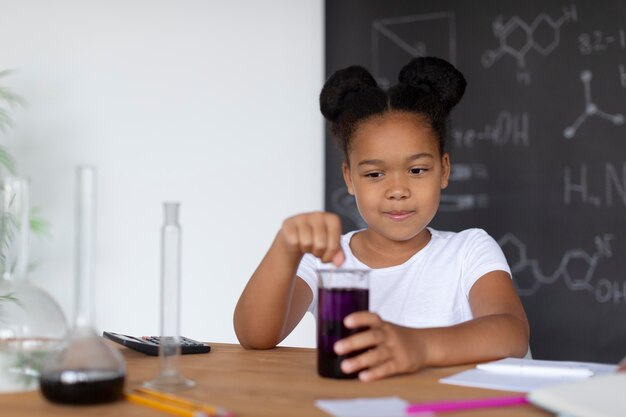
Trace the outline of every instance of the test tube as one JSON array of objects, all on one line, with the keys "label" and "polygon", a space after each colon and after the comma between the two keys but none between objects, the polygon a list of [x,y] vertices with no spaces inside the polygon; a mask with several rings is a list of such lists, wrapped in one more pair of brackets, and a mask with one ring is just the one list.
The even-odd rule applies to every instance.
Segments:
[{"label": "test tube", "polygon": [[180,314],[181,262],[181,228],[178,221],[180,203],[176,202],[164,202],[164,223],[161,230],[161,254],[160,341],[159,353],[160,359],[160,372],[153,380],[143,383],[146,387],[157,390],[171,392],[189,389],[196,385],[193,381],[182,376],[179,370],[180,344]]}]

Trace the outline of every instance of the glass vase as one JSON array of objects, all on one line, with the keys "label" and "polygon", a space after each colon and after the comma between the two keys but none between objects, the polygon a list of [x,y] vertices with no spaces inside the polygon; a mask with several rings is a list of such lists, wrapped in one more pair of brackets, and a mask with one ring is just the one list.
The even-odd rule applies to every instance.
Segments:
[{"label": "glass vase", "polygon": [[96,175],[95,168],[87,166],[78,167],[77,174],[76,276],[75,311],[73,326],[66,345],[42,371],[40,385],[44,397],[53,402],[67,404],[90,404],[110,402],[122,399],[126,373],[124,360],[118,350],[111,347],[94,331],[93,284],[95,272],[95,228],[96,206]]},{"label": "glass vase", "polygon": [[10,176],[0,179],[0,392],[16,392],[37,389],[41,370],[50,357],[61,348],[67,333],[66,321],[61,309],[49,294],[31,283],[27,278],[29,222],[29,197],[28,182],[22,178]]}]

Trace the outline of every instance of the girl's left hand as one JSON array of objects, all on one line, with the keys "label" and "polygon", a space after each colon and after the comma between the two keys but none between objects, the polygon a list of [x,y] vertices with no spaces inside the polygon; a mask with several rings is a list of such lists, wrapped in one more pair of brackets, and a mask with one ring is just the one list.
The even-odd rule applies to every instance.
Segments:
[{"label": "girl's left hand", "polygon": [[344,323],[350,329],[365,327],[369,329],[338,341],[334,346],[334,351],[339,355],[344,355],[354,351],[368,349],[367,351],[355,357],[343,360],[340,367],[344,373],[349,373],[359,371],[359,379],[363,381],[372,381],[396,374],[414,372],[425,365],[425,345],[417,335],[419,330],[400,326],[383,321],[377,314],[364,311],[351,314],[345,318]]}]

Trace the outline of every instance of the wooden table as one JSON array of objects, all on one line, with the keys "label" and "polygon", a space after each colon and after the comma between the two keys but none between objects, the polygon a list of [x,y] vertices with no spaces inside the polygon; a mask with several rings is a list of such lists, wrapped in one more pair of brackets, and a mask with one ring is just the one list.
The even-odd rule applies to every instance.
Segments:
[{"label": "wooden table", "polygon": [[[423,370],[417,373],[364,384],[357,380],[336,380],[321,378],[316,374],[316,354],[314,349],[294,348],[280,348],[262,351],[248,351],[237,345],[214,343],[210,354],[187,355],[181,356],[180,367],[182,374],[196,381],[197,385],[195,389],[183,392],[178,395],[227,408],[234,412],[236,417],[264,417],[329,416],[314,405],[316,399],[398,396],[412,402],[419,402],[515,395],[515,393],[445,385],[437,382],[439,378],[470,368],[466,366]],[[93,406],[64,406],[48,403],[38,391],[25,393],[0,395],[0,416],[112,416],[116,417],[135,416],[157,417],[169,415],[164,413],[125,402]],[[159,369],[159,359],[120,347],[127,362],[127,388],[133,388],[154,377]],[[505,408],[448,413],[446,417],[539,417],[552,415],[530,405]]]}]

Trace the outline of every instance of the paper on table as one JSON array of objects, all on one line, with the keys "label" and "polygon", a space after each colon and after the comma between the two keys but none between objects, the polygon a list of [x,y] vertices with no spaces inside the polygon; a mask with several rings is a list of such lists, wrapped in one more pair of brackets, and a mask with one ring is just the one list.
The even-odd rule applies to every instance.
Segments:
[{"label": "paper on table", "polygon": [[[570,382],[588,378],[563,375],[548,376],[550,375],[524,375],[517,372],[510,373],[494,372],[482,369],[472,369],[439,380],[442,383],[491,389],[521,392],[527,392],[542,387],[566,382]],[[612,365],[582,362],[561,362],[566,366],[570,366],[573,364],[583,366],[592,371],[594,375],[608,374],[613,372],[617,369],[617,365]],[[545,362],[550,362],[551,368],[560,362],[556,361],[539,361],[526,359],[521,361],[525,361],[526,364]]]},{"label": "paper on table", "polygon": [[528,399],[535,405],[556,413],[569,414],[580,417],[624,417],[624,404],[623,397],[626,390],[626,373],[617,373],[612,375],[605,375],[584,380],[535,390],[529,394]]},{"label": "paper on table", "polygon": [[[336,417],[406,417],[405,409],[410,404],[398,397],[380,397],[378,398],[335,399],[333,400],[317,400],[315,404],[319,408],[328,413]],[[425,417],[435,415],[430,413],[421,413],[415,416]]]},{"label": "paper on table", "polygon": [[597,364],[580,362],[562,361],[534,360],[515,358],[504,358],[504,359],[482,364],[478,364],[475,368],[493,372],[498,372],[510,374],[534,376],[586,378],[591,376],[598,372],[607,371],[605,370],[613,371],[605,367],[612,367],[612,365]]},{"label": "paper on table", "polygon": [[472,369],[448,377],[440,379],[440,383],[489,389],[522,392],[527,392],[540,387],[563,382],[571,382],[573,378],[549,378],[534,376],[526,376],[497,373],[476,369]]}]

